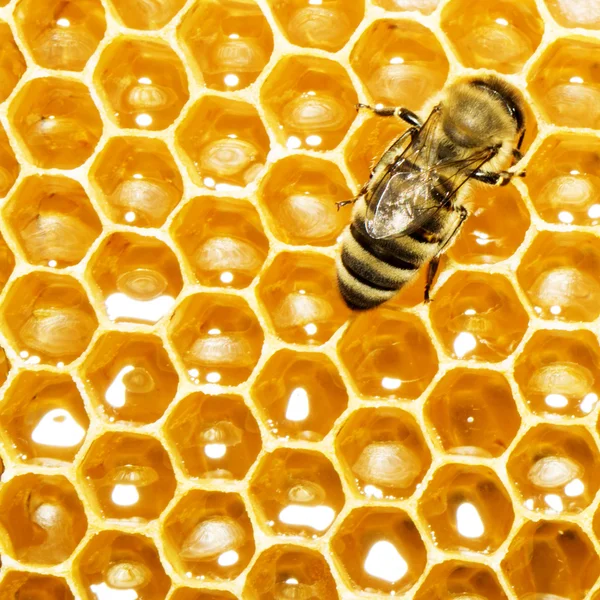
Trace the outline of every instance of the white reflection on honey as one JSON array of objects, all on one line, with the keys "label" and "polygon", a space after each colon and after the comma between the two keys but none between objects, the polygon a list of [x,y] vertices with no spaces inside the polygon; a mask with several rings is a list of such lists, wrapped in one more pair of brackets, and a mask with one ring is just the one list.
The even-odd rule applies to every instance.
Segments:
[{"label": "white reflection on honey", "polygon": [[387,541],[383,540],[377,542],[370,548],[364,563],[364,568],[365,572],[374,577],[388,582],[394,584],[403,578],[408,571],[408,564],[401,555],[393,544]]},{"label": "white reflection on honey", "polygon": [[90,585],[91,590],[98,600],[138,600],[138,593],[132,589],[116,589],[107,585],[108,584],[104,583]]},{"label": "white reflection on honey", "polygon": [[318,531],[326,531],[335,518],[336,513],[331,507],[324,505],[311,506],[296,504],[291,504],[282,509],[279,515],[279,520],[287,525],[304,526],[309,527]]},{"label": "white reflection on honey", "polygon": [[310,405],[308,395],[304,388],[299,387],[293,390],[289,398],[286,410],[286,419],[288,420],[297,422],[306,420],[310,413]]},{"label": "white reflection on honey", "polygon": [[175,298],[168,295],[164,295],[148,300],[139,300],[132,298],[121,292],[117,292],[108,296],[106,299],[105,304],[108,317],[111,321],[115,321],[119,319],[130,319],[153,324],[157,322],[165,315],[169,312],[175,303]]},{"label": "white reflection on honey", "polygon": [[133,506],[139,501],[140,497],[139,492],[136,486],[132,484],[116,484],[113,489],[111,494],[111,498],[114,503],[120,506]]},{"label": "white reflection on honey", "polygon": [[471,539],[476,539],[481,537],[485,531],[485,527],[477,509],[472,503],[464,502],[458,506],[456,513],[456,526],[459,534],[464,537]]},{"label": "white reflection on honey", "polygon": [[461,332],[455,339],[453,344],[454,352],[458,358],[462,358],[477,347],[477,343],[476,339],[474,335],[468,332]]},{"label": "white reflection on honey", "polygon": [[83,439],[86,433],[85,429],[78,424],[69,412],[64,409],[57,408],[50,411],[43,416],[32,432],[31,437],[32,441],[38,444],[60,448],[70,448],[78,445]]},{"label": "white reflection on honey", "polygon": [[121,408],[126,405],[127,389],[123,381],[125,375],[131,372],[136,368],[132,365],[127,365],[121,369],[113,381],[107,389],[105,393],[105,399],[108,404],[115,408]]}]

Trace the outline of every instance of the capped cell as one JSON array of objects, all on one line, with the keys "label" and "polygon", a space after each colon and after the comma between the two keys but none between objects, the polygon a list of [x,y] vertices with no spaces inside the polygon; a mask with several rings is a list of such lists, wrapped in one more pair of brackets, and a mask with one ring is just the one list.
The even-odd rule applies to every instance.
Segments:
[{"label": "capped cell", "polygon": [[252,395],[266,425],[273,435],[280,438],[314,441],[320,441],[329,433],[335,421],[347,407],[348,395],[334,365],[327,356],[316,353],[301,353],[288,350],[282,350],[272,355],[261,371],[252,389]]},{"label": "capped cell", "polygon": [[119,137],[111,139],[101,151],[93,164],[90,175],[91,180],[97,187],[102,200],[101,205],[107,214],[114,222],[141,227],[160,227],[182,198],[183,190],[183,182],[177,166],[163,141],[144,137]]},{"label": "capped cell", "polygon": [[176,216],[172,225],[172,234],[178,245],[183,251],[188,264],[201,284],[212,287],[221,287],[244,288],[251,284],[261,269],[269,249],[269,244],[256,209],[247,201],[218,197],[201,196],[188,201]]},{"label": "capped cell", "polygon": [[24,180],[4,207],[4,216],[18,241],[27,259],[31,264],[54,267],[62,267],[73,266],[82,260],[92,244],[102,231],[102,225],[81,184],[75,180],[61,176],[41,175],[33,175]]},{"label": "capped cell", "polygon": [[[26,68],[25,59],[16,44],[9,25],[4,22],[0,22],[0,45],[2,48],[2,53],[0,56],[0,102],[4,102],[11,93],[25,72]],[[20,10],[17,7],[16,11]]]},{"label": "capped cell", "polygon": [[343,473],[351,486],[359,493],[367,498],[393,500],[409,497],[421,482],[431,463],[431,456],[419,426],[410,414],[396,408],[378,407],[376,408],[362,408],[352,413],[337,435],[335,443],[336,450],[344,468]]},{"label": "capped cell", "polygon": [[258,4],[253,0],[238,2],[234,0],[206,0],[192,6],[183,19],[178,29],[179,36],[192,58],[191,65],[196,71],[198,76],[208,88],[224,91],[231,91],[244,88],[253,83],[261,73],[268,62],[273,50],[273,35],[269,25]]},{"label": "capped cell", "polygon": [[257,423],[242,397],[231,395],[221,395],[217,396],[194,393],[180,401],[169,415],[165,427],[165,432],[185,470],[190,477],[205,479],[217,479],[238,480],[244,478],[248,470],[254,462],[262,446],[260,431]]},{"label": "capped cell", "polygon": [[75,600],[73,594],[64,578],[50,575],[42,575],[30,572],[12,570],[6,574],[0,583],[0,600],[15,600],[19,598],[42,598],[50,600]]},{"label": "capped cell", "polygon": [[0,125],[0,198],[4,198],[8,193],[14,184],[20,172],[20,166],[15,156],[4,129]]},{"label": "capped cell", "polygon": [[336,147],[342,140],[356,116],[357,94],[347,73],[339,63],[323,58],[298,55],[281,58],[261,88],[261,101],[267,112],[269,122],[279,142],[290,149],[330,150]]},{"label": "capped cell", "polygon": [[159,2],[152,0],[109,0],[119,18],[125,26],[133,29],[146,30],[155,30],[160,29],[169,23],[185,4],[185,0],[162,0]]}]

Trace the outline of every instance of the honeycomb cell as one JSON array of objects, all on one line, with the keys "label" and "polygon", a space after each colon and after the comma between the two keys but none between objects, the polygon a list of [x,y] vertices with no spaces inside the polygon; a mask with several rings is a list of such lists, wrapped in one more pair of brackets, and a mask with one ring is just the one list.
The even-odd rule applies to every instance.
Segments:
[{"label": "honeycomb cell", "polygon": [[149,324],[155,324],[172,310],[183,283],[177,258],[169,247],[156,238],[129,233],[114,233],[104,241],[91,260],[90,267],[91,274],[103,297],[105,311],[110,320],[116,322],[133,322]]},{"label": "honeycomb cell", "polygon": [[352,511],[333,538],[331,545],[343,575],[349,578],[353,588],[366,592],[393,595],[402,594],[412,587],[425,569],[427,558],[426,550],[418,531],[408,515],[403,511],[395,508],[365,507]]},{"label": "honeycomb cell", "polygon": [[106,29],[106,22],[104,10],[100,0],[52,0],[42,3],[31,0],[20,0],[15,8],[14,17],[20,33],[36,63],[44,68],[77,71],[82,70],[104,36]]},{"label": "honeycomb cell", "polygon": [[262,442],[259,428],[252,414],[241,397],[230,395],[213,396],[195,392],[183,399],[170,414],[165,427],[167,435],[175,449],[188,476],[204,479],[242,479],[255,460],[261,448]]},{"label": "honeycomb cell", "polygon": [[363,18],[364,12],[364,0],[356,0],[352,2],[345,2],[341,0],[328,0],[324,2],[306,2],[306,0],[268,0],[273,14],[280,28],[289,41],[298,46],[321,49],[335,52],[341,49],[347,42]]},{"label": "honeycomb cell", "polygon": [[192,108],[176,132],[176,142],[184,154],[190,175],[197,184],[218,191],[243,187],[255,180],[265,164],[270,147],[269,138],[255,108],[248,103],[217,96],[203,96]]},{"label": "honeycomb cell", "polygon": [[597,174],[597,166],[600,161],[600,142],[594,137],[569,133],[548,136],[528,163],[526,181],[532,201],[539,215],[546,221],[551,223],[595,226],[600,224],[600,204],[597,199],[600,194],[600,178]]},{"label": "honeycomb cell", "polygon": [[80,394],[73,380],[67,375],[59,375],[41,371],[21,371],[13,381],[4,395],[4,400],[0,408],[0,426],[10,437],[13,444],[7,450],[14,454],[18,460],[29,464],[60,468],[66,466],[73,461],[86,436],[89,425],[89,420]]},{"label": "honeycomb cell", "polygon": [[13,254],[0,233],[0,291],[4,288],[8,280],[14,269],[15,263],[15,259]]},{"label": "honeycomb cell", "polygon": [[340,64],[323,58],[304,56],[287,56],[279,61],[261,88],[261,101],[266,110],[278,141],[289,149],[305,148],[315,150],[331,150],[340,143],[356,116],[357,96],[347,73]]},{"label": "honeycomb cell", "polygon": [[255,510],[259,510],[262,524],[269,533],[279,535],[298,535],[315,538],[327,532],[343,507],[345,500],[339,477],[331,463],[320,453],[307,451],[278,448],[272,453],[265,456],[254,475],[249,489]]},{"label": "honeycomb cell", "polygon": [[110,0],[110,3],[125,26],[133,29],[146,30],[153,30],[160,29],[166,25],[179,11],[185,3],[185,0],[161,0],[157,2],[156,0]]},{"label": "honeycomb cell", "polygon": [[[4,384],[8,376],[11,366],[10,362],[7,357],[4,349],[0,346],[0,386]],[[1,474],[1,467],[0,469],[0,476]],[[1,466],[1,460],[0,462],[0,468]]]},{"label": "honeycomb cell", "polygon": [[339,342],[339,353],[359,392],[366,396],[394,399],[401,398],[414,399],[422,394],[438,370],[438,359],[427,332],[418,318],[395,308],[383,308],[370,313],[360,315],[354,319]]},{"label": "honeycomb cell", "polygon": [[503,360],[515,350],[527,328],[529,319],[518,299],[511,284],[502,276],[482,273],[466,272],[457,272],[440,289],[435,291],[435,301],[431,304],[430,315],[433,326],[447,353],[455,358],[461,358],[495,362]]},{"label": "honeycomb cell", "polygon": [[445,375],[438,383],[426,402],[424,412],[429,425],[433,430],[434,436],[446,452],[451,454],[483,457],[487,458],[500,456],[510,444],[519,430],[521,420],[509,385],[504,376],[497,372],[479,369],[454,369]]},{"label": "honeycomb cell", "polygon": [[174,219],[172,227],[172,235],[184,253],[190,267],[201,284],[213,287],[222,287],[243,288],[250,285],[261,269],[269,249],[269,245],[256,209],[249,203],[245,201],[215,197],[200,196],[187,203]]},{"label": "honeycomb cell", "polygon": [[592,436],[582,427],[562,427],[543,424],[530,429],[520,441],[511,453],[507,466],[509,477],[519,493],[522,504],[530,510],[553,514],[575,514],[586,508],[593,500],[600,485],[600,457]]},{"label": "honeycomb cell", "polygon": [[176,487],[176,483],[169,456],[158,440],[148,436],[125,433],[107,433],[95,439],[85,456],[80,470],[93,498],[92,506],[106,519],[123,519],[133,523],[143,523],[158,517],[172,498]]},{"label": "honeycomb cell", "polygon": [[455,560],[435,565],[430,572],[415,596],[415,600],[507,600],[507,596],[500,585],[494,572],[484,565]]},{"label": "honeycomb cell", "polygon": [[55,565],[67,560],[87,531],[87,521],[82,503],[70,482],[64,476],[49,476],[29,473],[14,478],[3,484],[0,493],[0,521],[7,535],[5,547],[8,555],[23,563],[45,566]]},{"label": "honeycomb cell", "polygon": [[168,558],[178,572],[183,576],[199,579],[227,580],[237,577],[246,567],[254,554],[255,548],[252,527],[241,498],[237,494],[194,490],[183,497],[168,515],[164,524],[165,548]]},{"label": "honeycomb cell", "polygon": [[600,28],[600,5],[593,3],[589,3],[585,0],[544,0],[553,18],[563,27],[580,27],[588,29],[596,29]]},{"label": "honeycomb cell", "polygon": [[145,600],[163,600],[168,593],[171,583],[162,566],[159,555],[150,539],[141,535],[127,534],[117,531],[102,531],[93,537],[78,557],[75,574],[85,591],[85,597],[89,600],[97,600],[111,598]]},{"label": "honeycomb cell", "polygon": [[286,544],[273,546],[261,554],[253,566],[247,578],[244,590],[244,598],[248,600],[277,600],[285,598],[308,600],[318,600],[322,599],[335,600],[339,598],[335,583],[327,563],[321,554],[303,547]]},{"label": "honeycomb cell", "polygon": [[289,244],[298,245],[328,246],[335,243],[348,221],[349,215],[336,209],[336,203],[352,198],[353,194],[348,188],[344,178],[336,165],[314,157],[299,155],[293,155],[280,160],[271,167],[261,187],[260,198],[268,212],[270,228],[280,240]]},{"label": "honeycomb cell", "polygon": [[126,332],[108,332],[98,340],[92,349],[83,367],[83,378],[90,391],[91,399],[99,413],[110,422],[119,421],[131,423],[151,423],[160,418],[175,396],[178,385],[178,376],[164,348],[161,340],[157,337]]},{"label": "honeycomb cell", "polygon": [[11,104],[9,115],[12,121],[13,131],[27,150],[31,161],[37,166],[43,168],[73,169],[83,164],[92,154],[103,131],[103,125],[97,109],[85,85],[74,80],[54,77],[44,77],[29,81],[19,92]]},{"label": "honeycomb cell", "polygon": [[440,0],[372,0],[376,6],[380,6],[389,11],[419,11],[424,14],[429,14],[435,10],[438,5]]},{"label": "honeycomb cell", "polygon": [[74,600],[74,597],[66,581],[62,578],[49,575],[42,575],[29,572],[10,571],[6,573],[0,585],[0,600],[17,600],[21,599],[42,600]]},{"label": "honeycomb cell", "polygon": [[33,272],[18,279],[11,285],[4,300],[2,316],[4,323],[4,329],[12,338],[13,347],[29,364],[46,363],[61,366],[78,358],[85,350],[98,324],[96,316],[85,292],[78,281],[70,277],[46,272]]},{"label": "honeycomb cell", "polygon": [[522,259],[517,271],[517,277],[536,313],[543,319],[566,321],[594,321],[600,313],[600,241],[595,235],[570,232],[540,232]]},{"label": "honeycomb cell", "polygon": [[348,395],[334,365],[329,358],[324,355],[315,353],[301,353],[288,350],[281,350],[271,356],[269,360],[264,366],[252,389],[252,394],[266,424],[273,435],[280,438],[320,441],[329,433],[335,421],[348,406]]},{"label": "honeycomb cell", "polygon": [[338,433],[335,444],[338,455],[344,467],[344,474],[353,488],[359,493],[369,498],[394,500],[410,496],[421,482],[431,463],[431,457],[420,428],[411,415],[395,408],[379,407],[377,408],[362,408],[352,414]]},{"label": "honeycomb cell", "polygon": [[224,91],[232,91],[246,87],[255,81],[268,62],[273,50],[273,34],[260,8],[253,0],[242,2],[234,0],[207,0],[192,6],[184,18],[178,30],[181,39],[191,55],[190,65],[196,68],[197,74],[208,88]]},{"label": "honeycomb cell", "polygon": [[202,590],[190,588],[179,588],[170,596],[171,600],[236,600],[235,596],[227,592],[215,590]]},{"label": "honeycomb cell", "polygon": [[4,207],[4,217],[15,235],[27,259],[31,264],[54,267],[64,267],[74,265],[81,261],[94,241],[102,231],[101,223],[80,183],[72,179],[60,176],[34,175],[24,180]]},{"label": "honeycomb cell", "polygon": [[103,52],[95,72],[95,77],[103,94],[109,113],[120,127],[145,130],[162,130],[172,124],[189,98],[186,73],[177,55],[170,46],[161,42],[133,38],[121,37],[112,42]]},{"label": "honeycomb cell", "polygon": [[91,179],[99,189],[99,195],[103,200],[102,205],[107,214],[114,222],[143,227],[159,227],[163,225],[167,217],[180,201],[183,193],[183,182],[178,169],[167,147],[161,140],[139,137],[121,137],[111,139],[98,156],[92,168]]},{"label": "honeycomb cell", "polygon": [[364,84],[372,102],[395,106],[405,106],[413,110],[418,110],[434,94],[440,91],[446,81],[449,67],[447,59],[442,48],[432,32],[415,21],[401,19],[384,19],[376,21],[364,32],[352,51],[350,58],[350,63]]},{"label": "honeycomb cell", "polygon": [[441,16],[441,25],[451,42],[461,61],[465,66],[475,68],[488,68],[504,73],[518,73],[540,44],[544,30],[544,24],[537,10],[535,0],[498,0],[491,6],[483,4],[468,4],[467,0],[458,0],[447,5]]},{"label": "honeycomb cell", "polygon": [[8,97],[25,72],[26,68],[25,60],[14,40],[10,27],[7,23],[0,22],[0,46],[2,49],[0,56],[0,102],[4,102]]},{"label": "honeycomb cell", "polygon": [[235,296],[220,294],[197,294],[188,297],[178,306],[170,322],[170,335],[177,351],[182,359],[189,376],[194,383],[219,383],[223,385],[237,385],[245,381],[250,375],[260,357],[264,338],[262,330],[254,313],[243,299]]},{"label": "honeycomb cell", "polygon": [[491,553],[498,549],[510,532],[514,516],[511,500],[494,471],[486,467],[459,465],[445,465],[435,473],[420,501],[419,509],[428,526],[434,544],[445,551]]},{"label": "honeycomb cell", "polygon": [[331,259],[317,253],[295,253],[285,252],[278,255],[261,278],[258,287],[258,295],[268,314],[271,326],[280,339],[286,342],[299,344],[318,345],[327,341],[347,319],[350,313],[336,288],[335,262]]},{"label": "honeycomb cell", "polygon": [[8,193],[14,184],[20,172],[20,167],[19,163],[16,159],[4,129],[0,125],[0,198],[4,198]]},{"label": "honeycomb cell", "polygon": [[600,349],[596,336],[591,332],[586,330],[565,332],[540,330],[534,333],[515,363],[514,374],[524,399],[532,412],[548,418],[560,416],[565,417],[582,417],[592,412],[597,405],[600,392]]},{"label": "honeycomb cell", "polygon": [[549,46],[529,74],[529,89],[538,106],[552,123],[560,126],[600,128],[600,44],[588,38],[560,38]]},{"label": "honeycomb cell", "polygon": [[526,523],[513,540],[506,556],[502,562],[503,569],[518,598],[530,598],[554,600],[582,600],[588,591],[594,584],[600,573],[600,561],[590,541],[575,523],[538,521]]}]

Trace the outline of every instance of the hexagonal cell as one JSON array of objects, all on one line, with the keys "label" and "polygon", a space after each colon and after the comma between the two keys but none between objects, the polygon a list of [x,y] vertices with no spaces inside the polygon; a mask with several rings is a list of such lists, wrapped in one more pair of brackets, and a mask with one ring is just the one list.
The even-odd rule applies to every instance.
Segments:
[{"label": "hexagonal cell", "polygon": [[277,335],[285,342],[302,344],[317,345],[326,342],[346,320],[350,314],[336,288],[335,264],[333,260],[320,254],[312,253],[295,253],[285,252],[278,255],[261,278],[258,287],[258,295],[268,314],[271,326]]},{"label": "hexagonal cell", "polygon": [[595,583],[600,573],[600,561],[593,546],[585,534],[575,523],[538,521],[526,523],[513,540],[506,556],[502,562],[503,569],[517,596],[521,598],[537,598],[581,600]]},{"label": "hexagonal cell", "polygon": [[408,515],[403,511],[395,508],[365,507],[352,511],[333,538],[331,544],[342,573],[349,578],[352,586],[358,590],[389,595],[402,594],[413,586],[425,569],[427,558],[426,550],[418,531]]},{"label": "hexagonal cell", "polygon": [[4,198],[8,193],[14,184],[20,172],[20,166],[14,154],[4,129],[0,125],[0,198]]},{"label": "hexagonal cell", "polygon": [[451,561],[435,565],[432,569],[414,597],[415,600],[447,600],[451,598],[458,600],[507,600],[507,596],[499,583],[495,573],[489,568],[480,564],[461,561]]},{"label": "hexagonal cell", "polygon": [[5,432],[10,436],[14,446],[6,448],[22,462],[51,467],[63,467],[73,461],[84,440],[90,422],[80,394],[71,377],[40,371],[32,372],[24,371],[19,373],[5,393],[3,403],[0,409],[0,423]]},{"label": "hexagonal cell", "polygon": [[345,468],[344,473],[349,483],[361,494],[369,498],[393,500],[410,496],[421,482],[431,463],[431,457],[420,428],[411,415],[395,408],[379,407],[360,409],[352,413],[338,434],[335,442],[338,455]]},{"label": "hexagonal cell", "polygon": [[167,44],[160,42],[133,38],[121,37],[113,41],[103,51],[95,71],[95,79],[98,83],[109,112],[120,127],[147,130],[162,130],[172,124],[189,98],[186,73],[177,55]]},{"label": "hexagonal cell", "polygon": [[23,56],[15,42],[10,28],[7,23],[0,22],[0,47],[2,47],[2,53],[0,56],[0,102],[4,102],[10,94],[26,70],[26,64]]},{"label": "hexagonal cell", "polygon": [[589,39],[581,38],[574,39],[560,38],[547,48],[541,58],[529,73],[529,88],[537,105],[551,122],[559,126],[600,128],[600,71],[597,66],[600,59],[600,44]]},{"label": "hexagonal cell", "polygon": [[436,471],[419,503],[420,513],[428,525],[434,544],[445,551],[490,553],[498,549],[510,532],[514,516],[511,499],[493,470],[487,467],[458,465],[446,465]]},{"label": "hexagonal cell", "polygon": [[12,600],[29,598],[33,599],[42,598],[49,600],[74,600],[74,597],[66,581],[61,577],[57,577],[49,575],[44,575],[28,572],[11,571],[6,573],[0,584],[0,600]]},{"label": "hexagonal cell", "polygon": [[175,396],[178,385],[178,376],[163,346],[162,340],[157,337],[126,332],[108,332],[103,335],[93,347],[83,368],[83,377],[91,392],[91,397],[99,413],[110,421],[122,421],[130,423],[151,423],[160,418]]},{"label": "hexagonal cell", "polygon": [[29,81],[19,92],[11,105],[9,113],[13,126],[13,130],[27,150],[31,161],[37,166],[43,168],[72,169],[81,165],[92,155],[102,133],[103,125],[99,114],[86,86],[73,80],[45,77]]},{"label": "hexagonal cell", "polygon": [[278,238],[288,244],[301,245],[328,246],[334,244],[348,220],[349,215],[337,210],[336,203],[353,197],[353,193],[348,189],[344,177],[335,164],[311,156],[293,155],[276,162],[269,170],[261,187],[260,197],[269,214],[270,228]]},{"label": "hexagonal cell", "polygon": [[328,0],[324,3],[311,2],[307,5],[306,0],[270,0],[269,3],[274,16],[281,30],[290,42],[302,47],[317,48],[334,52],[338,51],[345,45],[364,16],[364,0],[359,0],[349,3],[342,0]]},{"label": "hexagonal cell", "polygon": [[402,398],[414,399],[420,396],[436,373],[438,368],[438,359],[427,332],[419,319],[398,309],[383,308],[368,314],[363,314],[355,318],[344,334],[339,344],[339,353],[360,393],[367,396],[382,397],[391,399]]},{"label": "hexagonal cell", "polygon": [[591,435],[582,427],[561,427],[543,424],[529,430],[519,442],[509,457],[507,468],[510,479],[518,491],[523,505],[530,510],[554,514],[575,514],[586,508],[593,500],[600,486],[600,455]]},{"label": "hexagonal cell", "polygon": [[199,282],[205,286],[243,288],[250,285],[261,269],[269,249],[269,245],[256,209],[249,202],[226,198],[201,196],[188,202],[173,220],[172,235],[184,253]]},{"label": "hexagonal cell", "polygon": [[261,101],[267,112],[272,128],[280,143],[291,149],[304,148],[316,150],[331,150],[339,144],[356,116],[357,95],[346,72],[340,64],[323,58],[303,56],[288,56],[280,60],[261,88]]},{"label": "hexagonal cell", "polygon": [[182,576],[204,579],[226,580],[235,578],[245,569],[254,554],[255,548],[252,527],[242,500],[237,494],[194,490],[187,493],[169,513],[164,523],[165,549],[168,559]]},{"label": "hexagonal cell", "polygon": [[15,263],[15,258],[12,252],[6,243],[2,235],[0,233],[0,291],[3,289],[14,269]]},{"label": "hexagonal cell", "polygon": [[600,241],[595,235],[571,232],[547,232],[539,233],[522,259],[517,271],[517,277],[535,311],[541,318],[565,321],[594,321],[600,313]]},{"label": "hexagonal cell", "polygon": [[253,566],[246,580],[246,585],[244,589],[244,597],[248,600],[275,600],[279,598],[296,598],[338,600],[338,594],[335,581],[332,576],[328,565],[323,556],[315,551],[303,547],[286,544],[272,546],[261,554]]},{"label": "hexagonal cell", "polygon": [[4,348],[0,347],[0,385],[3,385],[7,378],[10,370],[11,366],[10,362],[7,357]]},{"label": "hexagonal cell", "polygon": [[596,29],[600,28],[600,5],[586,3],[586,0],[544,0],[553,18],[563,27],[580,27],[588,29]]},{"label": "hexagonal cell", "polygon": [[435,10],[438,5],[440,0],[372,0],[376,6],[380,6],[389,11],[419,11],[424,14],[429,14]]},{"label": "hexagonal cell", "polygon": [[448,74],[448,61],[440,44],[432,32],[418,23],[402,19],[385,19],[375,21],[362,35],[352,51],[349,61],[361,79],[373,102],[396,106],[404,106],[417,111],[434,94],[440,91],[444,85]]},{"label": "hexagonal cell", "polygon": [[93,507],[106,519],[125,519],[132,523],[143,523],[158,517],[172,498],[176,487],[176,482],[168,454],[158,440],[148,436],[125,433],[107,433],[95,439],[84,457],[81,467],[81,472],[93,498]]},{"label": "hexagonal cell", "polygon": [[203,590],[191,588],[178,588],[170,597],[171,600],[236,600],[235,596],[227,592],[215,590]]},{"label": "hexagonal cell", "polygon": [[19,242],[28,261],[33,264],[60,268],[74,265],[81,261],[94,241],[102,231],[101,223],[80,183],[67,177],[43,175],[36,175],[26,178],[20,185],[4,208],[4,216]]},{"label": "hexagonal cell", "polygon": [[192,57],[191,66],[196,67],[197,73],[207,87],[223,91],[230,91],[246,87],[255,81],[268,62],[273,50],[273,34],[259,6],[252,0],[241,3],[234,0],[207,0],[193,6],[184,17],[178,30],[179,35]]},{"label": "hexagonal cell", "polygon": [[450,277],[443,287],[435,292],[435,301],[431,304],[430,312],[432,324],[447,353],[452,357],[494,362],[502,361],[515,350],[527,329],[529,320],[510,282],[500,275],[469,272],[457,272]]},{"label": "hexagonal cell", "polygon": [[348,395],[334,365],[327,356],[315,353],[300,353],[289,350],[281,350],[271,356],[263,368],[252,389],[252,395],[270,432],[277,437],[314,441],[320,441],[327,435],[336,420],[348,406]]},{"label": "hexagonal cell", "polygon": [[99,188],[99,194],[104,201],[102,205],[108,215],[114,222],[133,225],[137,227],[160,227],[182,198],[183,184],[179,171],[166,145],[161,140],[139,137],[121,137],[111,139],[100,153],[93,166],[90,176]]},{"label": "hexagonal cell", "polygon": [[85,595],[88,600],[96,600],[113,596],[117,593],[122,598],[135,598],[139,600],[164,600],[172,583],[163,568],[158,554],[151,540],[143,535],[126,534],[118,531],[102,531],[92,538],[78,557],[75,573],[85,591]]},{"label": "hexagonal cell", "polygon": [[100,0],[51,0],[42,4],[32,0],[20,0],[15,9],[14,14],[15,21],[24,40],[34,60],[44,68],[77,71],[82,70],[104,36],[106,29],[106,22],[104,10]]},{"label": "hexagonal cell", "polygon": [[518,73],[540,44],[544,30],[544,23],[538,11],[534,0],[499,0],[490,7],[485,8],[483,4],[467,5],[466,0],[460,0],[446,6],[442,14],[441,25],[454,47],[461,61],[465,66],[475,68],[488,68],[504,73]]},{"label": "hexagonal cell", "polygon": [[203,96],[192,108],[176,132],[176,141],[187,159],[189,174],[196,183],[211,189],[222,190],[243,187],[252,182],[261,171],[266,161],[270,146],[269,138],[255,108],[251,104],[222,97]]},{"label": "hexagonal cell", "polygon": [[600,393],[600,348],[596,337],[590,330],[564,332],[558,331],[536,331],[515,362],[514,374],[523,396],[532,412],[548,417],[562,416],[567,417],[582,417],[593,411],[597,404]]},{"label": "hexagonal cell", "polygon": [[600,194],[600,177],[598,177],[596,165],[600,162],[600,142],[593,136],[567,133],[552,135],[545,139],[528,164],[526,181],[532,201],[539,214],[546,222],[593,226],[600,224],[600,204],[597,199]]},{"label": "hexagonal cell", "polygon": [[169,416],[165,428],[165,432],[178,454],[184,469],[190,477],[197,477],[205,479],[242,479],[255,460],[262,446],[260,430],[252,414],[241,397],[230,395],[211,396],[200,393],[193,393],[179,402]]},{"label": "hexagonal cell", "polygon": [[514,185],[504,187],[492,188],[482,186],[475,189],[469,199],[475,206],[449,251],[451,258],[462,264],[493,264],[511,257],[523,241],[530,224],[530,215]]},{"label": "hexagonal cell", "polygon": [[169,331],[176,350],[181,357],[191,379],[195,383],[219,383],[223,385],[238,385],[248,379],[261,355],[264,335],[256,316],[244,299],[235,296],[215,294],[198,294],[188,297],[177,307],[169,324]]},{"label": "hexagonal cell", "polygon": [[66,560],[70,556],[87,531],[87,521],[83,506],[75,490],[65,477],[30,474],[15,477],[2,485],[0,493],[0,521],[7,535],[5,547],[8,554],[23,563],[48,566],[58,564]]},{"label": "hexagonal cell", "polygon": [[95,313],[80,283],[71,277],[43,272],[33,272],[22,277],[13,282],[4,300],[2,315],[5,331],[11,334],[13,348],[32,365],[42,362],[61,366],[78,358],[85,350],[98,324]]},{"label": "hexagonal cell", "polygon": [[260,511],[261,523],[271,534],[282,535],[298,535],[315,538],[327,532],[344,505],[345,499],[338,474],[330,462],[321,453],[280,448],[264,457],[251,482],[249,491],[253,499],[253,506]]},{"label": "hexagonal cell", "polygon": [[453,369],[440,380],[426,402],[424,413],[435,433],[436,438],[446,452],[459,455],[476,456],[488,458],[500,456],[510,444],[519,430],[521,420],[508,383],[502,374],[493,371],[485,370]]},{"label": "hexagonal cell", "polygon": [[154,324],[170,312],[183,285],[182,279],[177,258],[169,247],[156,238],[129,233],[114,233],[104,241],[90,261],[91,274],[102,295],[106,312],[109,319],[115,322],[134,322]]}]

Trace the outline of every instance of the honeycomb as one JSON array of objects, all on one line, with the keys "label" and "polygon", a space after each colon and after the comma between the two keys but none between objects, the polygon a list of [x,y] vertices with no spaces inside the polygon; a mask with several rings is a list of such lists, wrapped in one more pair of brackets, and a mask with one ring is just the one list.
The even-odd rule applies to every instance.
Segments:
[{"label": "honeycomb", "polygon": [[[0,0],[0,600],[352,600],[401,596],[410,600],[600,600],[600,441],[598,424],[600,372],[600,2],[592,0]],[[336,243],[351,214],[334,206],[354,196],[385,147],[407,127],[401,122],[354,111],[356,102],[403,105],[426,115],[443,86],[462,74],[496,71],[521,89],[527,102],[526,178],[504,188],[477,188],[472,214],[443,263],[430,306],[422,303],[424,275],[392,301],[372,312],[352,316],[335,290]]]}]

